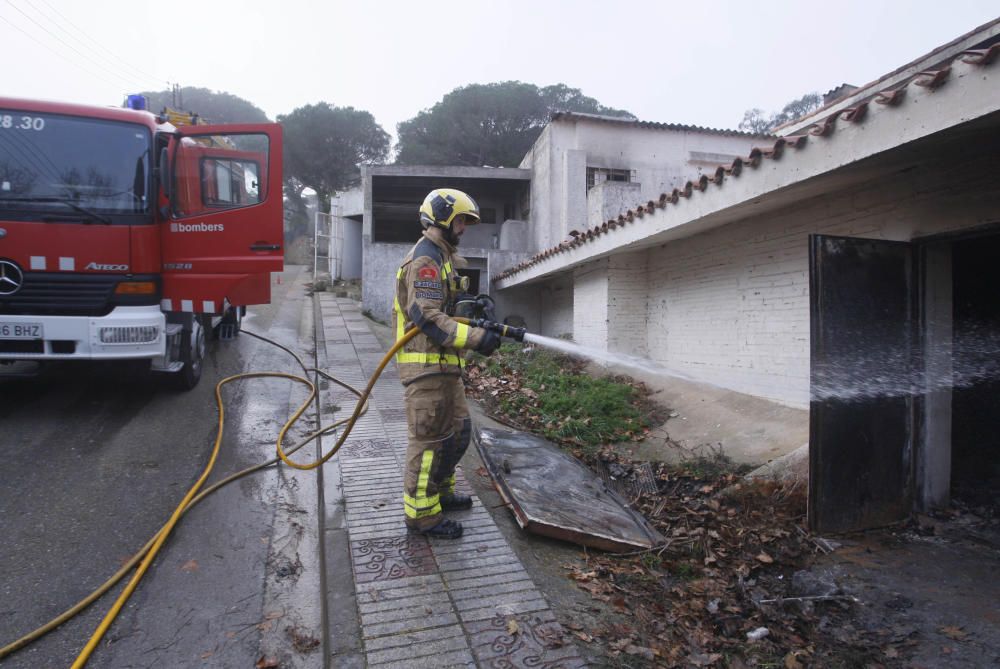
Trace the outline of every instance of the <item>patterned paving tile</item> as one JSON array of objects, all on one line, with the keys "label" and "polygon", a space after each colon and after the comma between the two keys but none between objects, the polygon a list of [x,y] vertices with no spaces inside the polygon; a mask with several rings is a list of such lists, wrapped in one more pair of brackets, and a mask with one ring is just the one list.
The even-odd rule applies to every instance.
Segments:
[{"label": "patterned paving tile", "polygon": [[384,420],[392,420],[406,422],[406,411],[405,407],[387,407],[378,409]]},{"label": "patterned paving tile", "polygon": [[550,612],[546,611],[537,614],[519,615],[497,615],[491,619],[465,625],[479,666],[492,668],[535,667],[547,669],[566,669],[586,666],[585,662],[566,641],[563,630]]},{"label": "patterned paving tile", "polygon": [[426,539],[420,536],[402,536],[388,539],[364,539],[357,541],[351,541],[351,554],[354,565],[355,579],[358,584],[374,581],[382,581],[435,573],[436,567],[430,547]]}]

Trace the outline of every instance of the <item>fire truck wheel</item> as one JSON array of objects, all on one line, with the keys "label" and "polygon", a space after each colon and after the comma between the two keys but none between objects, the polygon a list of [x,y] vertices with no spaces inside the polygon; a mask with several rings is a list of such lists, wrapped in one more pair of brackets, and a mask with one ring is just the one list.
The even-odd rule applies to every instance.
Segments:
[{"label": "fire truck wheel", "polygon": [[195,336],[191,337],[187,332],[182,337],[180,349],[180,358],[183,363],[183,368],[173,375],[175,387],[180,390],[190,390],[197,386],[202,374],[203,363],[206,347],[205,330],[199,321],[195,320],[193,326],[195,330]]}]

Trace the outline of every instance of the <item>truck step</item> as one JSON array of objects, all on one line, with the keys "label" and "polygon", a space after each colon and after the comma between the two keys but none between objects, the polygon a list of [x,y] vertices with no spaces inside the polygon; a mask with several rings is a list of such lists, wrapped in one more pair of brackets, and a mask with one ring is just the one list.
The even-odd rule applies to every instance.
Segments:
[{"label": "truck step", "polygon": [[237,334],[237,329],[235,324],[231,323],[227,323],[223,322],[218,327],[218,339],[224,341],[230,341],[236,338]]}]

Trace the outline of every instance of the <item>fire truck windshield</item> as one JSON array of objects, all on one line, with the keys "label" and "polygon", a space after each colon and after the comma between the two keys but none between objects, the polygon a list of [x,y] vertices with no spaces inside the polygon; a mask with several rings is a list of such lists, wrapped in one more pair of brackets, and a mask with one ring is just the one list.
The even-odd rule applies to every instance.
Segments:
[{"label": "fire truck windshield", "polygon": [[151,180],[150,159],[151,135],[147,128],[140,125],[78,117],[0,109],[0,218],[10,220],[64,220],[95,219],[103,223],[124,224],[151,222]]}]

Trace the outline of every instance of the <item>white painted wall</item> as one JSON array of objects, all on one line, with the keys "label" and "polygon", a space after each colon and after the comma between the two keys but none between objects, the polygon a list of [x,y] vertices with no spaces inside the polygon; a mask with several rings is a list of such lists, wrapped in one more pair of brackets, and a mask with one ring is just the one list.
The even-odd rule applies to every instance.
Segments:
[{"label": "white painted wall", "polygon": [[331,198],[331,212],[335,207],[339,207],[339,214],[346,217],[350,216],[359,217],[363,215],[364,211],[364,188],[360,185],[344,191],[339,191],[336,195]]},{"label": "white painted wall", "polygon": [[573,340],[584,346],[606,349],[608,339],[608,259],[603,259],[577,269],[573,273],[573,325],[572,332]]},{"label": "white painted wall", "polygon": [[395,290],[395,277],[398,267],[413,244],[372,244],[366,235],[363,246],[364,258],[362,288],[362,307],[377,319],[390,324]]},{"label": "white painted wall", "polygon": [[697,178],[704,172],[712,174],[719,164],[728,163],[736,156],[746,156],[761,140],[744,136],[728,136],[716,133],[649,128],[583,119],[563,120],[551,122],[522,162],[520,167],[533,170],[531,216],[533,241],[536,250],[548,249],[566,238],[570,230],[583,230],[598,223],[589,222],[586,183],[586,167],[595,167],[636,170],[636,182],[640,184],[635,201],[625,205],[625,209],[634,207]]},{"label": "white painted wall", "polygon": [[[377,243],[373,245],[366,236],[363,242],[364,259],[362,289],[362,307],[381,321],[390,322],[395,288],[395,275],[403,259],[420,237],[415,237],[413,243],[401,244]],[[491,267],[491,263],[506,267],[523,259],[523,255],[480,248],[475,248],[461,245],[458,252],[468,261],[468,268],[480,270],[480,291],[492,293],[489,282],[489,272],[496,271]],[[499,226],[487,226],[491,228],[499,228]],[[463,234],[463,242],[467,240]]]},{"label": "white painted wall", "polygon": [[618,254],[608,259],[608,271],[607,295],[609,328],[607,350],[641,356],[646,356],[647,352],[648,301],[647,278],[648,253],[644,252]]},{"label": "white painted wall", "polygon": [[574,292],[572,284],[566,281],[559,280],[537,287],[539,304],[538,314],[539,330],[540,334],[552,337],[557,337],[572,334],[574,325]]},{"label": "white painted wall", "polygon": [[641,184],[610,181],[604,181],[591,188],[587,195],[587,206],[588,206],[586,227],[590,228],[599,225],[612,218],[616,218],[621,213],[635,207],[636,203],[641,200]]}]

